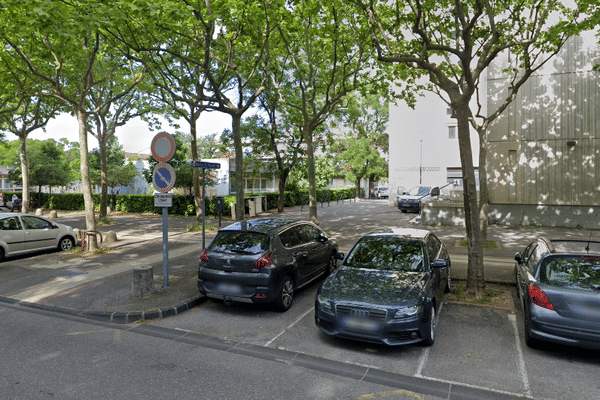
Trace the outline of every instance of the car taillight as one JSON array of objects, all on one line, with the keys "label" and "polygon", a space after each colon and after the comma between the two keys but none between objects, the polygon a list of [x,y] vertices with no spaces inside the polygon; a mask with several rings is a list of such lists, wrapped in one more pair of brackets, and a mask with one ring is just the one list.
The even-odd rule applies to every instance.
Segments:
[{"label": "car taillight", "polygon": [[208,263],[208,261],[207,252],[205,248],[204,250],[199,259],[200,259],[200,262],[204,263]]},{"label": "car taillight", "polygon": [[263,256],[256,261],[253,266],[256,268],[263,268],[268,266],[273,265],[271,258],[272,254],[273,253],[269,252]]},{"label": "car taillight", "polygon": [[544,308],[551,310],[556,310],[552,304],[545,293],[539,288],[533,284],[529,284],[529,288],[528,290],[530,299],[532,303]]}]

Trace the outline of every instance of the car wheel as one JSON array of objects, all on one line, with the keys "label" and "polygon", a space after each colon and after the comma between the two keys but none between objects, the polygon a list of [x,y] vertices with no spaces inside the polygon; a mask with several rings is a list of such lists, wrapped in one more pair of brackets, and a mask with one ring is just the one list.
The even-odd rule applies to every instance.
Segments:
[{"label": "car wheel", "polygon": [[74,246],[74,242],[72,238],[68,237],[63,237],[59,242],[58,249],[62,251],[66,251],[72,249]]},{"label": "car wheel", "polygon": [[329,259],[327,265],[324,276],[326,277],[328,276],[336,270],[337,266],[337,259],[336,259],[334,254],[332,254]]},{"label": "car wheel", "polygon": [[276,304],[276,307],[278,310],[283,312],[289,310],[293,302],[294,294],[294,285],[293,281],[289,276],[285,276],[280,284],[278,292],[278,296]]},{"label": "car wheel", "polygon": [[539,341],[531,336],[530,331],[528,319],[526,315],[524,315],[524,330],[525,342],[528,347],[533,348],[537,348],[539,345]]},{"label": "car wheel", "polygon": [[428,326],[428,330],[427,330],[425,339],[423,340],[423,344],[426,346],[430,346],[434,344],[435,339],[436,319],[436,308],[434,302],[432,305]]},{"label": "car wheel", "polygon": [[402,214],[403,213],[407,213],[407,210],[403,209],[401,209]]},{"label": "car wheel", "polygon": [[445,289],[444,292],[445,293],[450,293],[451,291],[451,283],[450,268],[448,268],[447,284]]},{"label": "car wheel", "polygon": [[5,259],[5,253],[3,248],[1,246],[0,249],[0,262],[3,262]]}]

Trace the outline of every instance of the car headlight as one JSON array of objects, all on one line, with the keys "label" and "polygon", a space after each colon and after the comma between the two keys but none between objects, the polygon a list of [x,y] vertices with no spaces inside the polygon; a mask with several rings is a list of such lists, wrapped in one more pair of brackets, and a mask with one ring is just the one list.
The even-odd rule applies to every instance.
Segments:
[{"label": "car headlight", "polygon": [[317,305],[321,311],[323,311],[328,313],[333,314],[333,310],[332,308],[331,301],[327,298],[319,294],[316,299],[317,301]]},{"label": "car headlight", "polygon": [[399,308],[395,313],[393,318],[395,319],[399,319],[411,317],[419,314],[422,310],[422,306],[420,305],[414,305],[412,306],[408,306]]}]

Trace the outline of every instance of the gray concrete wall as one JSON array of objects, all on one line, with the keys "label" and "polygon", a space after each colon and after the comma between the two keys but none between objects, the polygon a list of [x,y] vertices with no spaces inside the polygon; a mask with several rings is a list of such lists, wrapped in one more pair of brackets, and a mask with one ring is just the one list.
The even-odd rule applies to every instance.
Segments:
[{"label": "gray concrete wall", "polygon": [[[499,204],[491,204],[489,208],[488,217],[489,224],[529,226],[569,227],[591,229],[600,229],[600,206],[554,206]],[[428,203],[423,205],[421,220],[424,225],[431,225],[464,226],[464,209],[461,203]]]}]

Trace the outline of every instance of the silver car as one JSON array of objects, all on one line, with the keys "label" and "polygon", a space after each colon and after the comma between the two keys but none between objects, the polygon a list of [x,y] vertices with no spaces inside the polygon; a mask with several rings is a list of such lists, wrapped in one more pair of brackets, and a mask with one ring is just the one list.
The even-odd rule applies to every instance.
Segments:
[{"label": "silver car", "polygon": [[588,348],[600,349],[600,314],[598,306],[600,302],[600,242],[591,240],[587,241],[573,240],[551,240],[540,238],[533,242],[522,252],[515,255],[516,263],[515,269],[517,292],[523,308],[525,340],[528,345],[534,347],[543,341]]},{"label": "silver car", "polygon": [[69,226],[57,223],[44,218],[33,215],[9,213],[0,213],[0,261],[6,257],[31,252],[50,249],[69,250],[76,244],[77,236],[73,229]]}]

